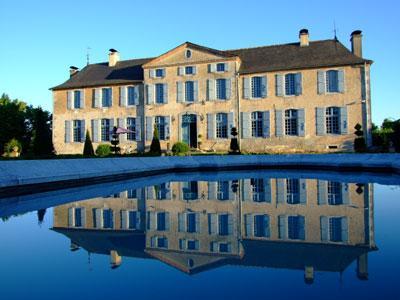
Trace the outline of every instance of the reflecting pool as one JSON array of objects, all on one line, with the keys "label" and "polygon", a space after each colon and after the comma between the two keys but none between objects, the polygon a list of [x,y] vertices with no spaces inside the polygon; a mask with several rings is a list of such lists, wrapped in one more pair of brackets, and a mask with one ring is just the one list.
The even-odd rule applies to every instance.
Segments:
[{"label": "reflecting pool", "polygon": [[357,299],[399,298],[400,238],[400,180],[399,176],[356,173],[273,171],[240,171],[236,172],[196,173],[175,174],[82,187],[10,198],[0,198],[0,263],[2,271],[0,286],[2,299],[116,299],[120,297],[143,299],[167,299],[172,298],[203,299],[292,298]]}]

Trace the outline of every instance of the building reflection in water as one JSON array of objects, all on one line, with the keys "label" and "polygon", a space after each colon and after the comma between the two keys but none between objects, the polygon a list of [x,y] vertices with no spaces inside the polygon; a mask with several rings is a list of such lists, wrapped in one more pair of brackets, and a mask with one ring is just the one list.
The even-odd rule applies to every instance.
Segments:
[{"label": "building reflection in water", "polygon": [[223,265],[233,265],[293,269],[303,270],[305,283],[313,283],[315,271],[343,272],[353,261],[357,261],[357,275],[360,280],[368,279],[368,252],[376,249],[373,232],[373,186],[369,184],[354,184],[312,179],[280,178],[250,178],[230,181],[207,181],[170,182],[135,190],[124,191],[106,198],[98,198],[62,205],[54,208],[54,230],[67,236],[71,241],[71,250],[82,248],[91,253],[110,255],[112,268],[120,267],[123,257],[136,257],[157,259],[189,274],[193,274]]}]

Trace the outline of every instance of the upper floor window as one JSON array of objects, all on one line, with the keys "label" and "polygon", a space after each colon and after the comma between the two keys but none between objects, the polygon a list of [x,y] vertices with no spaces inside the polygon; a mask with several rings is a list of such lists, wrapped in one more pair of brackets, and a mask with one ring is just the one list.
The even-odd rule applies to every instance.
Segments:
[{"label": "upper floor window", "polygon": [[300,202],[299,186],[300,187],[299,179],[295,179],[291,178],[292,179],[286,179],[286,195],[287,199],[286,200],[288,204],[299,204]]},{"label": "upper floor window", "polygon": [[155,122],[159,135],[159,139],[162,140],[166,140],[166,121],[164,116],[156,116],[155,118]]},{"label": "upper floor window", "polygon": [[252,137],[263,137],[263,113],[259,111],[255,112],[252,112],[251,115],[252,135]]},{"label": "upper floor window", "polygon": [[160,231],[164,231],[169,229],[169,213],[165,212],[158,212],[157,215],[157,230]]},{"label": "upper floor window", "polygon": [[111,123],[110,119],[101,119],[101,141],[110,141],[111,127]]},{"label": "upper floor window", "polygon": [[328,203],[331,205],[339,205],[343,204],[343,201],[341,191],[341,184],[338,182],[328,181],[327,186],[327,191]]},{"label": "upper floor window", "polygon": [[73,141],[76,142],[82,142],[84,138],[83,136],[84,132],[83,124],[82,120],[74,120],[73,123]]},{"label": "upper floor window", "polygon": [[186,182],[183,182],[182,184],[183,200],[194,200],[198,199],[198,182],[196,181],[190,181]]},{"label": "upper floor window", "polygon": [[295,95],[296,93],[296,87],[295,78],[296,74],[292,74],[294,73],[290,74],[286,74],[285,77],[285,94],[288,95]]},{"label": "upper floor window", "polygon": [[218,217],[219,230],[218,231],[219,235],[225,236],[231,234],[231,228],[230,230],[231,224],[230,225],[232,216],[228,214],[219,214]]},{"label": "upper floor window", "polygon": [[264,202],[266,201],[265,197],[264,180],[260,178],[251,178],[250,181],[252,192],[252,200],[255,202]]},{"label": "upper floor window", "polygon": [[127,88],[127,99],[128,105],[133,105],[137,104],[135,102],[135,87],[131,86],[130,86],[128,87]]},{"label": "upper floor window", "polygon": [[330,70],[326,72],[326,91],[329,93],[335,93],[339,92],[339,80],[338,71],[336,70]]},{"label": "upper floor window", "polygon": [[186,102],[193,102],[194,100],[194,82],[192,81],[186,81],[185,84],[185,98]]},{"label": "upper floor window", "polygon": [[335,242],[340,242],[344,241],[343,232],[344,229],[342,225],[342,217],[332,217],[330,218],[329,219],[329,233],[330,241]]},{"label": "upper floor window", "polygon": [[135,141],[136,139],[136,119],[131,117],[128,117],[127,120],[127,129],[131,132],[127,133],[127,140],[131,141]]},{"label": "upper floor window", "polygon": [[222,200],[222,201],[230,199],[229,198],[229,181],[218,181],[217,184],[217,200]]},{"label": "upper floor window", "polygon": [[216,137],[219,138],[228,138],[228,117],[226,113],[219,113],[217,114],[216,115]]},{"label": "upper floor window", "polygon": [[186,66],[185,69],[185,74],[188,75],[194,74],[194,70],[193,66]]},{"label": "upper floor window", "polygon": [[198,225],[199,215],[198,213],[187,213],[186,217],[187,225],[187,232],[192,233],[194,233],[199,231]]},{"label": "upper floor window", "polygon": [[74,108],[82,108],[81,105],[81,93],[83,93],[79,90],[75,90],[74,93]]},{"label": "upper floor window", "polygon": [[137,197],[137,190],[135,189],[131,189],[127,191],[127,198],[130,199],[136,199]]},{"label": "upper floor window", "polygon": [[102,107],[111,107],[112,105],[112,88],[102,88]]},{"label": "upper floor window", "polygon": [[155,72],[155,77],[162,78],[160,77],[164,77],[164,74],[165,70],[163,69],[156,69]]},{"label": "upper floor window", "polygon": [[331,134],[340,134],[340,111],[339,107],[327,107],[326,110],[325,119],[326,117],[326,133]]},{"label": "upper floor window", "polygon": [[261,98],[263,97],[262,92],[263,87],[262,82],[262,77],[256,76],[251,78],[251,88],[252,98]]},{"label": "upper floor window", "polygon": [[191,50],[187,49],[185,52],[185,57],[187,58],[191,58],[192,54]]},{"label": "upper floor window", "polygon": [[225,64],[226,63],[217,63],[216,66],[216,71],[219,72],[224,72],[226,71]]},{"label": "upper floor window", "polygon": [[155,86],[155,91],[156,95],[155,99],[156,103],[160,104],[164,103],[164,84],[160,83],[157,83]]},{"label": "upper floor window", "polygon": [[154,186],[155,192],[156,192],[155,197],[158,200],[163,200],[167,199],[167,195],[169,191],[169,190],[166,183],[164,183]]},{"label": "upper floor window", "polygon": [[113,210],[111,209],[104,209],[103,212],[103,228],[110,229],[112,229],[114,227],[113,216]]},{"label": "upper floor window", "polygon": [[217,99],[221,100],[225,100],[227,99],[226,88],[227,82],[226,84],[226,79],[217,79],[216,82],[216,87],[217,91],[216,96],[217,94]]},{"label": "upper floor window", "polygon": [[294,136],[298,135],[298,114],[297,110],[293,109],[288,109],[290,110],[285,110],[285,135]]}]

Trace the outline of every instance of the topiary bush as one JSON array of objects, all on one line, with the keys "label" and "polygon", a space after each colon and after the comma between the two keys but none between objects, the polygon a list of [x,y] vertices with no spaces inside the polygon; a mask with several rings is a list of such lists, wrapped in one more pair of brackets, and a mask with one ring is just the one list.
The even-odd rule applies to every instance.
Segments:
[{"label": "topiary bush", "polygon": [[101,157],[105,157],[110,155],[111,153],[111,148],[109,144],[99,144],[96,150],[96,155]]},{"label": "topiary bush", "polygon": [[94,156],[94,150],[92,142],[90,136],[89,132],[87,129],[86,134],[84,146],[83,155],[86,156],[91,157],[89,156]]},{"label": "topiary bush", "polygon": [[358,122],[354,128],[356,131],[355,130],[355,135],[357,136],[354,141],[354,150],[359,153],[366,152],[366,145],[364,135],[362,128],[362,127]]},{"label": "topiary bush", "polygon": [[189,152],[189,147],[186,143],[182,142],[178,142],[174,144],[172,148],[172,151],[174,155],[183,155]]},{"label": "topiary bush", "polygon": [[153,156],[161,156],[161,148],[159,139],[159,135],[158,131],[157,126],[154,126],[153,138],[151,143],[150,148],[149,154]]}]

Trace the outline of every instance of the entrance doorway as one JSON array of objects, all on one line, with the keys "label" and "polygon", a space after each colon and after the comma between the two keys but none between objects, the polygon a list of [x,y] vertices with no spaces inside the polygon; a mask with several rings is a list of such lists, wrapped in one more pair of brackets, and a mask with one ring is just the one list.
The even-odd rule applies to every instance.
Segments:
[{"label": "entrance doorway", "polygon": [[182,141],[189,145],[190,148],[197,148],[197,118],[195,114],[184,114],[186,115],[182,115]]}]

